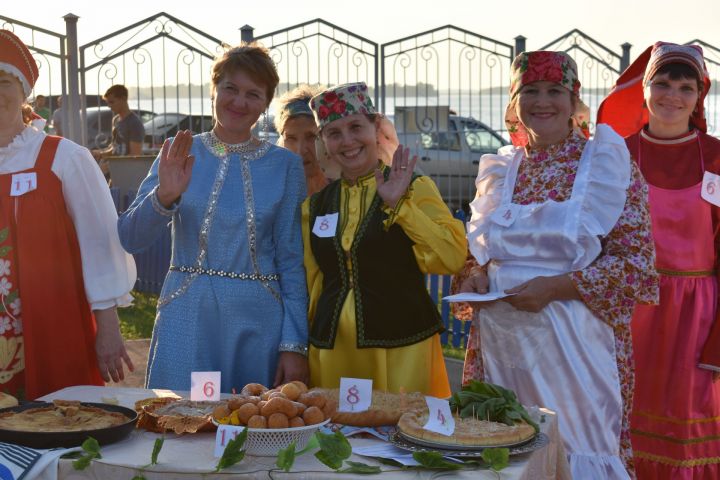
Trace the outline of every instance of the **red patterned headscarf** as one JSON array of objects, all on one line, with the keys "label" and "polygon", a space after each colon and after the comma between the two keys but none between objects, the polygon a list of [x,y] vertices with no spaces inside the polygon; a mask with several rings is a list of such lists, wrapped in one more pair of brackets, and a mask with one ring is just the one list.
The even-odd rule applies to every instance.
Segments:
[{"label": "red patterned headscarf", "polygon": [[710,79],[704,61],[702,47],[695,45],[681,45],[663,42],[658,42],[652,46],[647,48],[619,77],[615,85],[609,94],[603,101],[598,111],[597,123],[607,123],[619,134],[624,137],[636,133],[649,121],[648,110],[643,107],[644,101],[644,88],[652,79],[662,66],[672,63],[679,63],[687,65],[694,69],[702,80],[704,85],[695,110],[691,116],[690,121],[694,126],[703,132],[707,132],[707,125],[705,120],[703,103],[710,87]]},{"label": "red patterned headscarf", "polygon": [[517,95],[524,86],[539,81],[547,81],[556,83],[573,93],[577,100],[576,112],[574,118],[577,129],[588,138],[589,132],[586,119],[580,118],[587,115],[588,108],[579,99],[580,82],[578,78],[576,62],[566,52],[542,51],[533,51],[520,53],[514,60],[511,67],[510,101],[505,111],[505,123],[514,146],[525,146],[528,142],[527,132],[516,113]]},{"label": "red patterned headscarf", "polygon": [[324,128],[327,124],[350,115],[359,114],[376,114],[377,112],[369,95],[367,85],[363,82],[359,82],[336,86],[325,91],[313,97],[310,101],[310,106],[315,117],[316,123],[320,129]]}]

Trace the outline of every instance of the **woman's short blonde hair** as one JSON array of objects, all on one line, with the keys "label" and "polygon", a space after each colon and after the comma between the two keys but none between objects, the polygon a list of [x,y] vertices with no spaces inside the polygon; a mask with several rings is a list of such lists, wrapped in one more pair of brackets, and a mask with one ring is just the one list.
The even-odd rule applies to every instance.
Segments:
[{"label": "woman's short blonde hair", "polygon": [[231,48],[214,61],[211,71],[212,96],[216,95],[215,91],[219,83],[225,75],[234,73],[239,70],[244,72],[256,83],[265,87],[268,107],[272,100],[279,81],[277,69],[266,48],[256,42],[244,43],[239,46]]},{"label": "woman's short blonde hair", "polygon": [[309,106],[310,99],[324,90],[324,88],[318,85],[301,84],[292,90],[285,93],[276,100],[276,113],[274,119],[275,130],[281,135],[284,130],[285,125],[290,118],[297,115],[290,106],[302,102],[307,106],[307,115],[314,120],[312,112]]}]

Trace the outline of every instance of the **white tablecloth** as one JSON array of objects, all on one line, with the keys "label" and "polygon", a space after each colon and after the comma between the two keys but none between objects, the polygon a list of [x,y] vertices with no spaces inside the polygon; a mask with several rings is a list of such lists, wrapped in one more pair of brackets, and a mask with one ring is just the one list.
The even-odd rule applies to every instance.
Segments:
[{"label": "white tablecloth", "polygon": [[[161,479],[165,480],[201,478],[209,480],[233,476],[252,479],[289,478],[313,480],[327,478],[351,479],[356,478],[369,479],[368,475],[337,474],[318,461],[311,452],[296,458],[294,466],[290,472],[284,472],[275,466],[276,457],[247,456],[238,464],[219,473],[212,473],[218,460],[213,457],[214,433],[191,434],[180,436],[170,433],[165,435],[165,441],[156,466],[143,469],[149,463],[154,441],[160,435],[137,429],[124,441],[101,447],[102,459],[93,461],[90,467],[81,471],[75,471],[70,460],[61,460],[58,467],[58,478],[73,480],[87,479],[108,480],[116,479],[129,480],[140,473],[148,480]],[[510,465],[501,472],[500,479],[570,479],[569,471],[563,448],[559,441],[557,417],[549,411],[540,427],[548,436],[550,441],[548,445],[529,454],[511,457]],[[173,395],[177,393],[166,390],[151,390],[128,388],[78,386],[64,389],[45,396],[43,400],[61,399],[100,402],[104,399],[115,398],[122,405],[133,408],[135,402],[148,397]],[[382,466],[382,478],[395,479],[448,477],[449,472],[442,472],[427,470],[404,470],[383,465],[373,459],[353,454],[350,460]],[[486,469],[451,471],[452,478],[499,479],[496,474]],[[350,437],[350,443],[355,448],[379,443],[378,439]]]}]

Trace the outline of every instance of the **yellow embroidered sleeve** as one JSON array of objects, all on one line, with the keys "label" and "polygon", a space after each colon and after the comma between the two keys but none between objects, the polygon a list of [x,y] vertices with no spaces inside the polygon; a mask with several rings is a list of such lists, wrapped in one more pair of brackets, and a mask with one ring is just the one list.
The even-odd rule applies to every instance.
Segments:
[{"label": "yellow embroidered sleeve", "polygon": [[416,179],[409,188],[407,193],[394,209],[384,208],[389,217],[386,222],[386,228],[393,224],[398,224],[415,244],[413,248],[419,267],[424,273],[441,274],[454,274],[463,267],[467,251],[467,244],[463,223],[452,216],[450,211],[442,199],[438,190],[431,178],[423,176]]},{"label": "yellow embroidered sleeve", "polygon": [[323,275],[313,255],[310,243],[309,208],[310,199],[309,197],[302,203],[302,228],[304,252],[304,264],[305,268],[308,294],[308,321],[311,326],[318,300],[322,291]]}]

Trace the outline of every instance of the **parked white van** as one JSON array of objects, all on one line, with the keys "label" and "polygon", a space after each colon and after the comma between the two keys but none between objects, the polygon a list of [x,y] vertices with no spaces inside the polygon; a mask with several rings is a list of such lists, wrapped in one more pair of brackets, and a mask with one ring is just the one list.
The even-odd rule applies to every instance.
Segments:
[{"label": "parked white van", "polygon": [[475,181],[480,157],[487,153],[496,153],[499,148],[509,143],[505,138],[487,125],[472,118],[455,115],[447,106],[433,107],[396,107],[393,119],[400,142],[410,148],[412,153],[420,157],[416,168],[418,172],[431,177],[437,185],[443,198],[451,209],[466,208],[475,195]]}]

